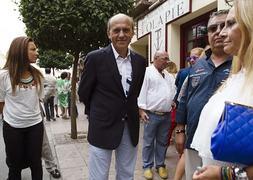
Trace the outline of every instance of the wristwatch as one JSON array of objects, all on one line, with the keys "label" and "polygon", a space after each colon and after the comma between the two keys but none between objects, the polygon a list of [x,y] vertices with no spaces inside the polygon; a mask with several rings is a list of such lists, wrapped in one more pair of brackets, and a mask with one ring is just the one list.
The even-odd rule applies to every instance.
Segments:
[{"label": "wristwatch", "polygon": [[185,129],[176,129],[175,132],[176,134],[185,133]]},{"label": "wristwatch", "polygon": [[242,168],[236,167],[234,168],[235,178],[237,180],[248,180],[247,174],[245,170]]}]

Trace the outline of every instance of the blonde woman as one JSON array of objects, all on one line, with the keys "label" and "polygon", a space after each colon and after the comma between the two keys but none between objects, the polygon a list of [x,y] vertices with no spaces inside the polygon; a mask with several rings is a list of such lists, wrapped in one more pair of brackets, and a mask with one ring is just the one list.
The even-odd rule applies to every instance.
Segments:
[{"label": "blonde woman", "polygon": [[[224,101],[227,101],[253,106],[253,83],[252,85],[253,77],[253,64],[252,60],[253,54],[253,41],[252,37],[253,27],[253,0],[234,0],[234,6],[230,11],[227,17],[224,28],[220,33],[224,40],[224,52],[237,56],[233,62],[233,67],[229,78],[219,90],[209,100],[209,101],[202,110],[198,126],[191,146],[198,151],[203,161],[204,168],[194,174],[193,179],[222,179],[221,175],[223,172],[219,166],[229,166],[228,171],[235,172],[233,167],[236,164],[224,162],[214,160],[210,150],[211,136],[218,123],[219,118],[220,118],[225,105]],[[253,179],[253,167],[248,167],[246,170],[248,174],[248,179]]]},{"label": "blonde woman", "polygon": [[172,61],[169,61],[168,63],[168,67],[165,69],[175,77],[173,78],[176,78],[177,72],[178,72],[176,64]]}]

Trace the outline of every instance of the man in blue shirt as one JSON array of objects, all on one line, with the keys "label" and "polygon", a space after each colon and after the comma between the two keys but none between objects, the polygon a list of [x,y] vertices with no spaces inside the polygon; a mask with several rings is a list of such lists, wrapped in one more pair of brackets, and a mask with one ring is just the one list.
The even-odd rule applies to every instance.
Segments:
[{"label": "man in blue shirt", "polygon": [[177,90],[176,94],[174,98],[174,102],[175,102],[177,106],[178,104],[178,100],[177,100],[182,86],[184,81],[188,75],[191,67],[194,65],[199,58],[201,54],[204,50],[203,48],[198,47],[194,48],[190,51],[190,56],[186,59],[190,66],[179,70],[179,72],[178,72],[176,77],[175,84],[177,88]]},{"label": "man in blue shirt", "polygon": [[[190,148],[191,143],[196,129],[198,124],[200,114],[202,109],[212,95],[227,77],[228,77],[231,65],[232,58],[223,51],[223,42],[222,38],[219,34],[223,27],[228,11],[226,10],[222,10],[217,12],[216,12],[211,15],[208,24],[208,39],[210,47],[211,52],[207,52],[207,56],[197,61],[197,63],[190,69],[188,78],[186,83],[186,87],[181,98],[177,109],[176,120],[177,124],[175,132],[176,132],[176,147],[180,155],[184,150],[185,156],[185,162],[186,180],[191,180],[194,172],[197,166],[201,166],[202,164],[200,157],[198,156],[198,152]],[[186,135],[185,132],[185,125],[186,127]]]}]

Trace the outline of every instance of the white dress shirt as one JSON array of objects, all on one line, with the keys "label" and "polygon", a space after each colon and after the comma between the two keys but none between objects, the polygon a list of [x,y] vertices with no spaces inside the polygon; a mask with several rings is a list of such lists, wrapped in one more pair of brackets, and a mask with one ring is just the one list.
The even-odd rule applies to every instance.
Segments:
[{"label": "white dress shirt", "polygon": [[113,46],[111,43],[113,51],[116,61],[119,72],[121,76],[121,81],[124,91],[126,97],[128,94],[129,89],[132,81],[132,67],[131,62],[130,51],[129,49],[126,58],[121,57],[118,53]]},{"label": "white dress shirt", "polygon": [[56,90],[56,78],[53,76],[49,74],[45,74],[44,77],[44,93],[46,97],[55,96]]},{"label": "white dress shirt", "polygon": [[164,78],[155,67],[156,66],[152,65],[148,67],[147,66],[144,79],[140,94],[138,98],[138,104],[139,108],[146,110],[152,111],[165,112],[169,112],[171,109],[172,102],[176,92],[176,87],[174,82],[175,80],[172,74],[170,74],[165,70],[163,70]]}]

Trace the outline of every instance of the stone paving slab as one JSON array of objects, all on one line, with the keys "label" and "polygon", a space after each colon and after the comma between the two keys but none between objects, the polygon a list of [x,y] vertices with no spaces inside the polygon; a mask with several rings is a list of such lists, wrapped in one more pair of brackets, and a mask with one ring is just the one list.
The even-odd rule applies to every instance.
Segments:
[{"label": "stone paving slab", "polygon": [[[60,170],[62,174],[62,180],[88,180],[88,169],[87,165],[88,157],[88,143],[86,137],[87,137],[88,121],[83,112],[84,105],[78,104],[79,118],[78,116],[77,123],[78,139],[76,140],[71,139],[70,136],[71,126],[70,119],[66,120],[59,118],[55,121],[47,122],[45,126],[49,135],[50,142],[52,142],[52,147],[54,147],[55,153]],[[173,145],[168,148],[166,159],[166,166],[169,171],[169,175],[168,179],[172,180],[175,172],[175,169],[178,158],[178,154],[177,154],[174,146]],[[140,139],[139,143],[137,161],[135,171],[135,180],[146,180],[143,176],[142,164],[141,155],[142,145],[143,127],[141,123],[140,134]],[[114,169],[115,162],[113,157],[110,169],[109,180],[115,180],[115,167]],[[158,180],[160,179],[157,173],[154,170],[154,176],[153,180]]]}]

